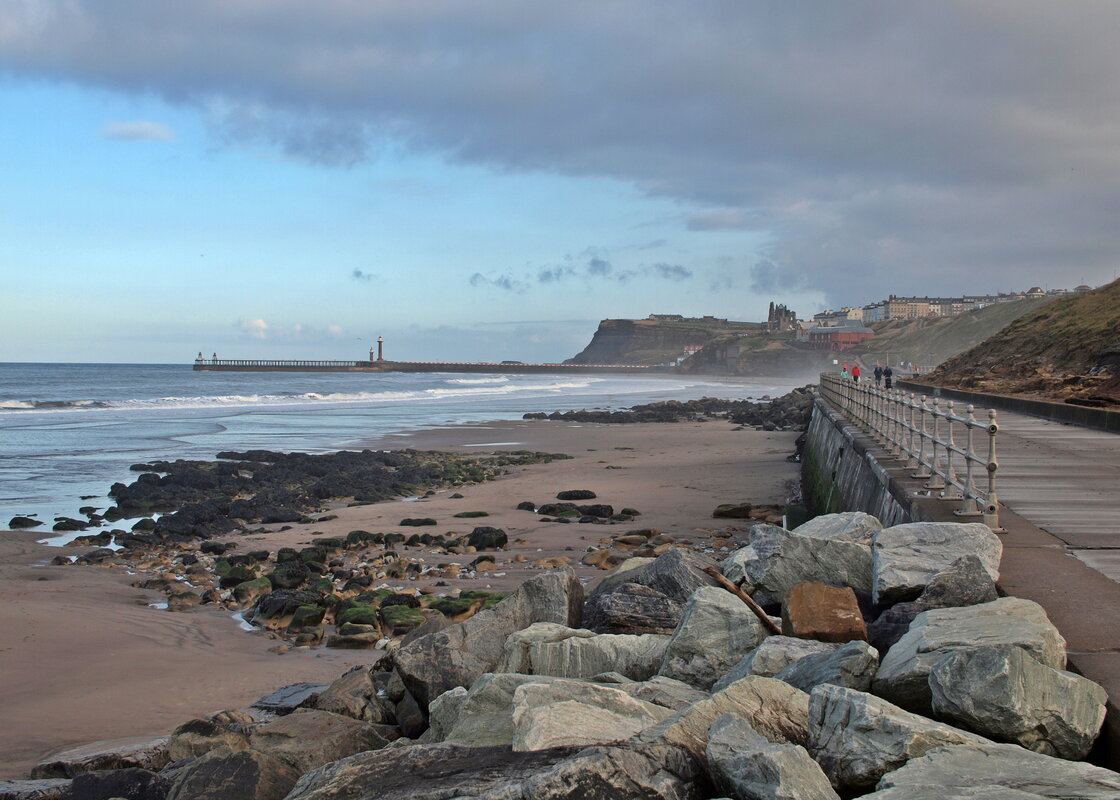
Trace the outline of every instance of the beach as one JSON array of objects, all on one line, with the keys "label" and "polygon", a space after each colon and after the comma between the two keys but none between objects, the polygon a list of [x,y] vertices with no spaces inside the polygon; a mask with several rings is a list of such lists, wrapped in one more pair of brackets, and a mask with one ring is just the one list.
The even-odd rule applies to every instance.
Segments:
[{"label": "beach", "polygon": [[[520,468],[495,481],[447,491],[420,498],[351,507],[339,502],[325,520],[309,524],[263,526],[267,532],[226,537],[242,551],[308,546],[316,535],[343,535],[352,530],[409,532],[398,524],[405,517],[431,517],[439,522],[434,531],[469,532],[475,523],[505,529],[510,541],[491,572],[442,581],[390,581],[394,589],[448,592],[478,588],[506,591],[543,569],[532,562],[566,558],[587,583],[603,572],[579,562],[584,554],[632,528],[655,529],[672,535],[677,543],[717,552],[729,529],[744,529],[750,520],[713,519],[712,512],[721,503],[783,504],[800,468],[788,460],[798,433],[740,429],[725,420],[690,423],[606,425],[545,421],[505,421],[438,428],[362,440],[360,446],[381,449],[451,450],[469,454],[518,449],[567,454],[573,458]],[[129,585],[138,579],[114,567],[45,565],[53,556],[83,552],[35,544],[44,535],[27,532],[0,535],[0,746],[0,778],[22,777],[40,759],[60,749],[95,740],[159,735],[192,718],[246,705],[286,683],[333,680],[351,665],[373,662],[378,651],[293,648],[261,631],[244,632],[229,613],[204,606],[179,614],[149,606],[164,597]],[[515,506],[525,500],[540,505],[567,489],[592,489],[600,502],[641,511],[633,522],[606,525],[548,522]],[[485,519],[455,518],[462,511],[486,511]],[[410,557],[437,559],[414,547]]]}]

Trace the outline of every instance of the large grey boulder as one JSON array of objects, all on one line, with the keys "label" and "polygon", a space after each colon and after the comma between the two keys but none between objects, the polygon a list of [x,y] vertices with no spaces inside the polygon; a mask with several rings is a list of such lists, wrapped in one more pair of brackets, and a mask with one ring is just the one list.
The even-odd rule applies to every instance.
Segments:
[{"label": "large grey boulder", "polygon": [[468,747],[442,743],[360,754],[326,765],[303,776],[286,800],[424,800],[556,800],[575,798],[642,798],[649,800],[702,800],[702,775],[697,760],[683,749],[666,746],[603,746],[581,749],[563,748],[534,752],[515,752],[507,747]]},{"label": "large grey boulder", "polygon": [[10,780],[0,779],[0,800],[58,800],[63,792],[71,786],[71,779],[55,778],[44,778],[40,779],[20,780]]},{"label": "large grey boulder", "polygon": [[950,792],[962,787],[1002,787],[1018,790],[1034,797],[1054,798],[1058,800],[1116,800],[1120,795],[1120,773],[1083,763],[1064,760],[1029,751],[1016,745],[990,744],[966,745],[935,749],[884,776],[877,785],[878,790],[897,788],[912,791],[937,787],[944,791],[942,797],[951,796]]},{"label": "large grey boulder", "polygon": [[166,800],[278,800],[282,800],[293,787],[300,776],[298,770],[271,756],[254,750],[233,751],[224,746],[210,751],[176,772]]},{"label": "large grey boulder", "polygon": [[759,603],[765,605],[783,602],[790,590],[798,584],[808,582],[850,587],[858,592],[867,593],[871,592],[872,561],[871,548],[863,544],[804,536],[770,525],[753,527],[749,544],[729,555],[722,564],[723,574],[732,582],[745,581],[744,589]]},{"label": "large grey boulder", "polygon": [[768,740],[777,743],[806,744],[808,733],[808,695],[784,682],[771,678],[756,676],[749,676],[699,702],[680,711],[662,723],[643,732],[640,737],[642,741],[667,743],[684,747],[699,758],[703,756],[707,744],[708,730],[715,719],[724,714],[731,714],[747,721],[754,729]]},{"label": "large grey boulder", "polygon": [[673,715],[673,710],[640,700],[616,688],[588,683],[563,681],[548,683],[525,683],[514,691],[512,714],[513,729],[512,746],[515,751],[530,751],[569,746],[583,746],[622,742]]},{"label": "large grey boulder", "polygon": [[717,790],[742,800],[840,800],[820,767],[800,745],[771,743],[744,721],[731,715],[722,715],[710,726],[706,754],[710,773]]},{"label": "large grey boulder", "polygon": [[951,653],[934,665],[929,677],[934,714],[997,740],[1016,743],[1034,751],[1077,761],[1087,755],[1103,724],[1107,694],[1103,688],[1079,675],[1042,665],[1020,648],[1005,645],[970,649]]},{"label": "large grey boulder", "polygon": [[78,774],[51,799],[61,800],[97,800],[117,798],[127,798],[127,800],[163,800],[167,797],[170,783],[166,776],[143,769],[133,767],[114,770],[100,770]]},{"label": "large grey boulder", "polygon": [[1006,787],[982,786],[978,787],[905,786],[896,788],[891,788],[860,796],[860,800],[1038,800],[1040,795]]},{"label": "large grey boulder", "polygon": [[876,517],[861,511],[850,511],[818,516],[793,529],[793,533],[816,538],[844,541],[870,546],[875,533],[882,529],[882,524]]},{"label": "large grey boulder", "polygon": [[88,771],[136,768],[157,772],[169,762],[168,746],[169,736],[155,738],[143,737],[98,741],[56,753],[32,768],[29,777],[33,779],[68,778]]},{"label": "large grey boulder", "polygon": [[435,698],[429,705],[428,713],[429,721],[429,727],[422,737],[425,742],[437,742],[444,741],[456,724],[469,691],[464,687],[455,687]]},{"label": "large grey boulder", "polygon": [[916,600],[899,603],[885,610],[868,628],[868,639],[881,652],[885,652],[906,633],[910,624],[919,613],[936,608],[959,607],[990,602],[999,599],[996,584],[979,558],[974,555],[965,555],[956,559],[934,576]]},{"label": "large grey boulder", "polygon": [[829,685],[820,685],[811,692],[809,706],[809,751],[836,787],[852,790],[871,789],[881,776],[935,748],[950,745],[987,743],[981,737],[906,711],[882,699],[861,691]]},{"label": "large grey boulder", "polygon": [[832,652],[840,647],[840,643],[830,643],[779,635],[772,635],[763,640],[759,645],[740,660],[721,678],[713,685],[713,691],[718,691],[740,679],[749,675],[758,675],[772,678],[793,663],[806,656],[813,654]]},{"label": "large grey boulder", "polygon": [[834,650],[807,655],[791,664],[774,677],[808,693],[819,684],[829,684],[864,691],[868,690],[879,663],[878,651],[865,642],[856,640],[849,642]]},{"label": "large grey boulder", "polygon": [[632,569],[625,569],[626,561],[615,571],[601,578],[589,592],[584,612],[584,623],[587,628],[598,631],[605,630],[613,618],[612,613],[603,607],[606,598],[625,584],[637,584],[651,588],[669,600],[683,605],[697,587],[716,584],[716,580],[703,571],[707,567],[719,567],[717,562],[701,554],[681,548],[671,548],[655,559]]},{"label": "large grey boulder", "polygon": [[1002,546],[998,536],[982,523],[918,522],[884,528],[874,535],[872,544],[873,562],[872,600],[877,604],[888,604],[912,600],[918,597],[935,576],[963,555],[974,555],[979,559],[993,581],[998,580]]},{"label": "large grey boulder", "polygon": [[552,623],[538,623],[510,635],[503,648],[503,655],[497,671],[579,678],[588,678],[607,671],[615,671],[633,680],[645,680],[657,672],[669,641],[669,636],[654,634],[629,635],[625,634],[597,634],[584,629],[574,629]]},{"label": "large grey boulder", "polygon": [[583,602],[583,590],[572,569],[562,569],[532,577],[494,607],[437,632],[424,636],[401,647],[394,656],[395,667],[406,687],[422,708],[426,708],[433,699],[454,686],[469,686],[479,677],[499,664],[504,643],[510,634],[537,622],[553,622],[575,628],[579,626]]},{"label": "large grey boulder", "polygon": [[684,682],[662,676],[654,676],[646,681],[617,684],[617,688],[638,699],[678,711],[708,698],[709,693],[695,688]]},{"label": "large grey boulder", "polygon": [[352,668],[322,690],[310,702],[310,706],[317,709],[343,715],[367,722],[379,724],[388,724],[393,720],[393,706],[391,702],[378,696],[376,687],[369,667],[359,665]]},{"label": "large grey boulder", "polygon": [[379,749],[400,735],[390,735],[388,726],[375,726],[341,715],[319,710],[298,710],[291,714],[254,728],[250,735],[250,742],[253,749],[267,754],[293,767],[301,774],[324,764],[362,751]]},{"label": "large grey boulder", "polygon": [[637,634],[649,633],[670,635],[679,623],[683,612],[682,602],[671,599],[661,592],[651,587],[636,583],[623,583],[611,592],[596,598],[596,629],[604,633]]},{"label": "large grey boulder", "polygon": [[708,689],[745,655],[761,643],[769,633],[754,613],[741,600],[722,588],[700,586],[689,599],[681,621],[669,642],[660,665],[659,674],[679,680],[702,689]]},{"label": "large grey boulder", "polygon": [[478,746],[510,746],[513,739],[513,699],[517,688],[526,683],[543,683],[565,679],[510,673],[486,673],[473,683],[463,699],[454,721],[444,740],[449,743]]},{"label": "large grey boulder", "polygon": [[1012,645],[1023,649],[1041,663],[1056,669],[1065,668],[1065,641],[1038,604],[1021,598],[1004,597],[992,602],[961,608],[936,609],[918,614],[907,633],[883,656],[872,684],[872,692],[902,707],[927,715],[932,714],[929,675],[935,664],[952,651],[992,645]]}]

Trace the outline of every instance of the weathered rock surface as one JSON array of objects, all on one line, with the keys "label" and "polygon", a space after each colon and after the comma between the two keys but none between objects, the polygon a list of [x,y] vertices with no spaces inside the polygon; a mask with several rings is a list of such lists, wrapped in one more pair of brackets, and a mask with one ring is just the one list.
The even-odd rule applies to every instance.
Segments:
[{"label": "weathered rock surface", "polygon": [[804,583],[793,586],[782,606],[782,631],[783,635],[829,642],[846,642],[858,639],[866,641],[868,637],[864,620],[854,591],[848,587],[834,587],[818,583]]},{"label": "weathered rock surface", "polygon": [[645,680],[657,672],[670,639],[663,635],[596,634],[586,629],[574,629],[553,623],[538,623],[508,636],[497,671],[576,678],[588,678],[607,671],[616,671],[633,680]]},{"label": "weathered rock surface", "polygon": [[672,634],[679,622],[683,613],[682,603],[672,599],[656,589],[636,583],[623,583],[611,592],[598,598],[596,604],[597,622],[596,629],[604,633],[625,634]]},{"label": "weathered rock surface", "polygon": [[583,590],[572,569],[561,569],[534,577],[524,582],[518,589],[495,606],[440,631],[420,638],[400,648],[394,656],[395,667],[409,690],[423,709],[438,695],[455,686],[467,686],[500,663],[504,642],[509,635],[536,622],[552,622],[578,628],[583,604]]},{"label": "weathered rock surface", "polygon": [[430,703],[428,711],[429,719],[429,727],[423,736],[424,742],[439,742],[444,741],[453,729],[457,722],[468,693],[466,687],[455,687],[440,695]]},{"label": "weathered rock surface", "polygon": [[299,773],[296,769],[264,753],[251,750],[234,751],[224,747],[210,751],[178,771],[165,800],[282,800],[296,783]]},{"label": "weathered rock surface", "polygon": [[138,768],[128,768],[116,770],[97,771],[78,774],[58,795],[59,800],[108,800],[112,798],[126,798],[130,800],[163,800],[168,795],[169,781],[162,775]]},{"label": "weathered rock surface", "polygon": [[799,535],[772,525],[757,525],[752,528],[750,543],[731,554],[723,561],[722,572],[732,582],[745,579],[745,588],[760,605],[782,603],[793,587],[800,583],[811,582],[850,587],[859,592],[871,592],[872,559],[870,547],[861,544]]},{"label": "weathered rock surface", "polygon": [[526,683],[545,683],[566,679],[510,673],[487,673],[478,679],[467,692],[458,710],[454,723],[444,739],[447,743],[480,746],[509,746],[513,739],[513,698],[517,688]]},{"label": "weathered rock surface", "polygon": [[818,516],[794,529],[792,533],[817,538],[844,541],[870,546],[875,533],[882,529],[882,524],[877,518],[864,512],[852,511]]},{"label": "weathered rock surface", "polygon": [[17,780],[0,780],[0,800],[58,800],[62,792],[70,786],[71,779],[53,779]]},{"label": "weathered rock surface", "polygon": [[917,615],[909,630],[882,658],[872,685],[873,692],[900,706],[919,713],[932,714],[931,695],[928,678],[933,666],[951,651],[991,645],[1012,645],[1023,649],[1041,663],[1056,669],[1065,668],[1065,641],[1037,603],[1019,598],[1006,597],[992,602],[961,608],[934,609]]},{"label": "weathered rock surface", "polygon": [[671,548],[653,560],[631,569],[624,569],[626,561],[617,570],[603,577],[589,593],[584,613],[586,627],[596,631],[603,630],[610,617],[602,612],[602,605],[606,597],[614,592],[624,584],[639,584],[653,589],[672,601],[683,604],[698,587],[715,585],[716,580],[702,570],[707,567],[718,567],[718,563],[701,554],[681,548]]},{"label": "weathered rock surface", "polygon": [[153,738],[142,737],[100,741],[65,750],[55,754],[31,769],[29,777],[33,779],[60,778],[69,778],[81,773],[98,770],[112,770],[136,768],[157,772],[170,761],[168,750],[169,736]]},{"label": "weathered rock surface", "polygon": [[359,754],[325,766],[302,777],[286,800],[447,800],[560,800],[564,798],[644,798],[648,800],[699,800],[706,796],[697,762],[683,749],[666,746],[605,746],[582,749],[562,748],[537,752],[513,752],[509,747],[467,747],[443,743]]},{"label": "weathered rock surface", "polygon": [[1087,755],[1103,724],[1107,694],[1100,686],[1081,676],[1042,665],[1020,648],[1008,645],[954,651],[935,664],[929,676],[933,710],[936,715],[996,740],[1017,743],[1031,750],[1062,758],[1078,760]]},{"label": "weathered rock surface", "polygon": [[706,747],[709,726],[722,714],[731,714],[745,720],[759,733],[770,741],[780,743],[806,744],[808,733],[808,695],[785,683],[772,678],[749,676],[712,695],[708,698],[682,710],[659,725],[644,732],[640,738],[644,741],[668,743],[684,747],[698,757],[702,757]]},{"label": "weathered rock surface", "polygon": [[211,720],[195,719],[182,724],[172,731],[168,744],[168,754],[171,762],[201,756],[216,748],[225,747],[234,750],[243,750],[249,747],[248,738],[243,734]]},{"label": "weathered rock surface", "polygon": [[586,683],[562,681],[549,683],[525,683],[514,691],[512,714],[513,729],[512,746],[515,751],[533,751],[559,747],[607,744],[623,741],[673,715],[673,710],[637,699],[616,688]]},{"label": "weathered rock surface", "polygon": [[951,790],[960,787],[1007,787],[1035,796],[1063,800],[1116,800],[1120,795],[1120,773],[1083,763],[1059,759],[1026,750],[1016,745],[1000,744],[985,744],[937,748],[884,776],[876,787],[881,790],[894,788],[912,790],[939,787],[948,797]]},{"label": "weathered rock surface", "polygon": [[986,743],[983,738],[908,712],[882,699],[861,691],[829,685],[820,685],[811,692],[809,706],[809,751],[835,786],[848,789],[869,789],[885,774],[935,748],[949,745]]},{"label": "weathered rock surface", "polygon": [[355,719],[378,724],[386,724],[392,721],[392,708],[388,701],[377,696],[377,689],[369,668],[365,666],[356,666],[345,673],[315,696],[310,705],[317,709],[347,716]]},{"label": "weathered rock surface", "polygon": [[301,774],[324,764],[362,751],[380,749],[391,741],[385,730],[348,717],[321,710],[301,710],[254,728],[250,735],[250,742],[253,749],[267,754],[293,767]]},{"label": "weathered rock surface", "polygon": [[289,713],[303,705],[313,702],[320,693],[329,688],[331,684],[302,682],[283,687],[274,691],[252,703],[251,707],[283,715]]},{"label": "weathered rock surface", "polygon": [[868,626],[868,640],[882,653],[886,653],[908,630],[910,625],[919,613],[936,608],[962,607],[991,602],[998,599],[996,584],[980,559],[972,554],[959,557],[934,576],[916,600],[899,603],[883,611],[877,619]]},{"label": "weathered rock surface", "polygon": [[768,633],[756,616],[741,600],[722,588],[704,586],[697,589],[688,600],[682,619],[666,648],[660,665],[659,674],[679,680],[702,689],[708,689],[746,654],[759,645]]},{"label": "weathered rock surface", "polygon": [[879,791],[861,796],[860,800],[1038,800],[1040,795],[1005,787],[984,786],[974,787],[906,786]]},{"label": "weathered rock surface", "polygon": [[675,710],[680,710],[707,698],[710,694],[682,682],[662,676],[654,676],[647,681],[618,684],[617,688],[638,699]]},{"label": "weathered rock surface", "polygon": [[794,662],[810,654],[832,652],[841,645],[834,643],[828,643],[780,635],[772,635],[763,640],[761,644],[745,656],[724,676],[713,685],[713,691],[722,690],[732,683],[750,675],[773,677]]},{"label": "weathered rock surface", "polygon": [[706,754],[709,770],[717,790],[732,797],[753,800],[779,800],[787,798],[799,800],[840,800],[820,767],[800,745],[770,743],[744,721],[729,714],[720,717],[710,726]]},{"label": "weathered rock surface", "polygon": [[884,528],[875,534],[872,545],[873,563],[872,600],[878,604],[888,604],[912,600],[918,597],[935,576],[963,555],[976,555],[993,581],[998,579],[1002,545],[997,535],[982,523],[917,522]]},{"label": "weathered rock surface", "polygon": [[863,641],[852,641],[832,651],[808,655],[796,661],[778,673],[775,677],[805,692],[809,692],[818,685],[827,684],[864,691],[869,689],[879,663],[878,651]]}]

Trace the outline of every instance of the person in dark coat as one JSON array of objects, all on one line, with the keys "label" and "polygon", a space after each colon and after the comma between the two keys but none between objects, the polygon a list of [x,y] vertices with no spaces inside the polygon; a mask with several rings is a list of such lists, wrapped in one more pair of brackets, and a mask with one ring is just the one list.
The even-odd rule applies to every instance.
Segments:
[{"label": "person in dark coat", "polygon": [[893,371],[889,364],[883,369],[883,376],[885,383],[885,389],[892,389]]},{"label": "person in dark coat", "polygon": [[882,380],[884,372],[882,364],[877,363],[873,371],[875,382],[877,387],[881,385]]}]

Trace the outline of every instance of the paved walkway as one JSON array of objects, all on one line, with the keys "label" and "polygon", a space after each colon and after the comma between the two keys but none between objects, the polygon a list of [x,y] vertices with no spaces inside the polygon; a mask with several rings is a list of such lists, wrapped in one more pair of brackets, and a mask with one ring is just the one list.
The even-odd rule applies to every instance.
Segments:
[{"label": "paved walkway", "polygon": [[[997,459],[999,463],[997,490],[1001,502],[1000,521],[1006,532],[1000,536],[1004,547],[999,585],[1004,594],[1031,599],[1043,606],[1068,643],[1069,667],[1104,686],[1110,698],[1105,728],[1090,760],[1120,771],[1120,435],[1037,418],[1014,412],[998,411]],[[951,514],[957,503],[930,499],[921,505],[934,519],[959,520]],[[921,486],[891,459],[881,458],[894,480],[913,490]]]}]

